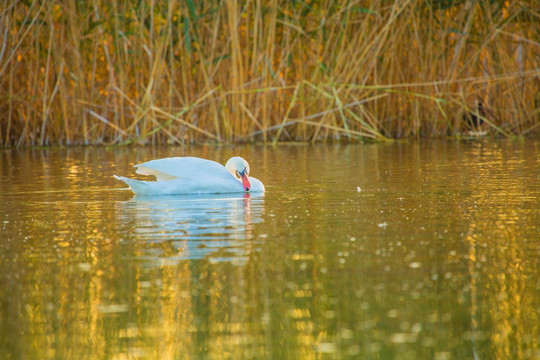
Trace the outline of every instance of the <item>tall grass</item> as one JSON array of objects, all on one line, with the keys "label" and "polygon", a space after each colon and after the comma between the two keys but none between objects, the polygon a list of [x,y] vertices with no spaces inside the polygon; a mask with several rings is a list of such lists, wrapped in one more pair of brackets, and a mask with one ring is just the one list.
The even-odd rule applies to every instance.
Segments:
[{"label": "tall grass", "polygon": [[536,1],[445,0],[343,1],[324,0],[178,1],[62,0],[52,1],[2,1],[0,8],[0,146],[98,144],[281,141],[310,141],[370,139],[381,141],[403,137],[462,136],[472,116],[480,120],[484,131],[499,137],[540,133],[540,10]]}]

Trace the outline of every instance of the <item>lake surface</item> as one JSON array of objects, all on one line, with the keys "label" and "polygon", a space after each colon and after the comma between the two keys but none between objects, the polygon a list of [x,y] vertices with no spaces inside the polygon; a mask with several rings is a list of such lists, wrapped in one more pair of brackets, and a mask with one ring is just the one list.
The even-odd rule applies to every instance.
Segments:
[{"label": "lake surface", "polygon": [[[0,359],[528,359],[540,359],[540,141],[529,140],[521,142],[471,142],[435,141],[398,144],[213,147],[126,148],[109,150],[98,148],[7,150],[0,152]],[[111,175],[135,176],[132,165],[156,158],[187,155],[208,158],[224,163],[231,155],[240,155],[251,163],[251,175],[265,182],[266,196],[246,195],[136,197]]]}]

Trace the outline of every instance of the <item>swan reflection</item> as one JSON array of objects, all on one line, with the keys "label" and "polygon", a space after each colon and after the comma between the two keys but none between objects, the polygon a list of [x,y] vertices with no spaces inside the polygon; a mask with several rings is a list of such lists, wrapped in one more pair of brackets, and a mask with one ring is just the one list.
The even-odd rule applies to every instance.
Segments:
[{"label": "swan reflection", "polygon": [[262,221],[262,216],[264,209],[264,197],[247,193],[239,194],[192,195],[180,196],[136,196],[128,201],[120,203],[120,221],[132,228],[130,232],[136,240],[143,243],[145,250],[145,258],[153,263],[166,264],[175,264],[183,260],[191,260],[207,258],[211,261],[220,261],[243,262],[251,250],[253,225]]}]

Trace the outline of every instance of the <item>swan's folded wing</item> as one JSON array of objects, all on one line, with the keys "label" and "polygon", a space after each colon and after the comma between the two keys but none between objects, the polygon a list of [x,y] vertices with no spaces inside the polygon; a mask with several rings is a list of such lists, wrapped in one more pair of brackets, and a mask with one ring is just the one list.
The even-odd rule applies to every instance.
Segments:
[{"label": "swan's folded wing", "polygon": [[167,180],[171,180],[176,178],[196,180],[206,176],[209,177],[217,177],[221,176],[225,177],[232,176],[222,165],[216,162],[209,160],[192,157],[174,157],[170,158],[159,159],[136,165],[134,166],[137,168],[136,173],[144,175],[154,175],[158,181]]},{"label": "swan's folded wing", "polygon": [[157,181],[170,180],[177,178],[177,176],[173,176],[161,171],[148,167],[143,164],[135,165],[136,169],[137,167],[136,173],[143,175],[155,176]]}]

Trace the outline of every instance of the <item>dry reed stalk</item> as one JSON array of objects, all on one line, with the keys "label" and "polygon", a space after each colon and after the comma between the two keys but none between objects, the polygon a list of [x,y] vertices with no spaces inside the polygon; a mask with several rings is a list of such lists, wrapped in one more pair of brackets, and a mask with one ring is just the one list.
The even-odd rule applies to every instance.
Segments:
[{"label": "dry reed stalk", "polygon": [[461,137],[467,126],[467,119],[473,115],[489,135],[509,137],[540,133],[540,51],[538,13],[533,0],[519,0],[514,2],[397,0],[393,2],[358,0],[343,3],[327,0],[290,2],[282,0],[239,2],[231,1],[155,1],[134,3],[116,0],[68,1],[62,3],[33,0],[25,2],[2,2],[0,12],[0,147],[57,144],[99,144],[264,141],[321,141],[343,138],[353,141],[366,138],[381,141],[403,137],[446,136]]}]

